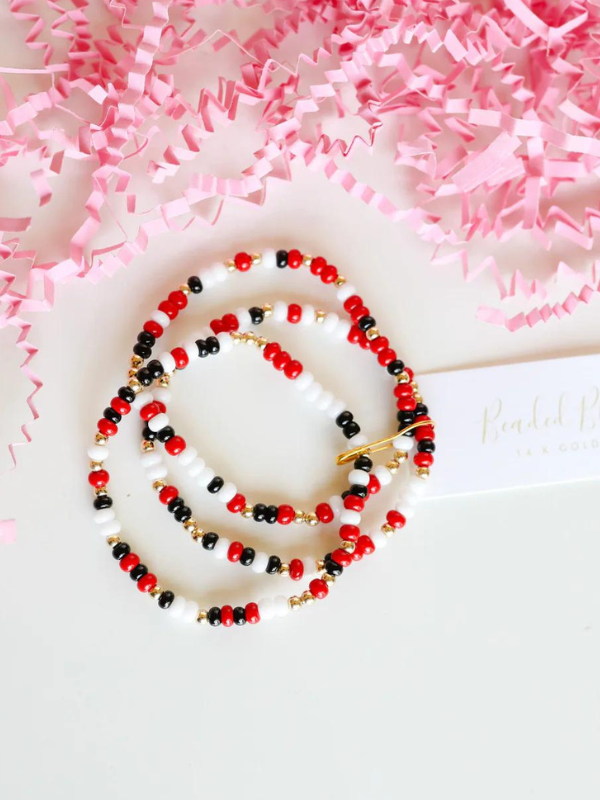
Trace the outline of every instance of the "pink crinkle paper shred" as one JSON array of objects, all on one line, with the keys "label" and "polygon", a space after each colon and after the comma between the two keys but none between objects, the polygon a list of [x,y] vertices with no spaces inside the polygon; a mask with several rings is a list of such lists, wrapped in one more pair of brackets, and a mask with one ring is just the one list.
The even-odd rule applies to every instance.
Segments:
[{"label": "pink crinkle paper shred", "polygon": [[[34,66],[25,68],[0,61],[0,169],[20,168],[39,207],[47,205],[69,179],[67,165],[77,162],[87,167],[85,213],[56,260],[44,261],[21,241],[36,230],[36,208],[26,217],[0,216],[0,326],[17,328],[17,346],[26,354],[21,368],[35,387],[28,400],[34,420],[37,415],[33,399],[41,384],[29,365],[36,351],[27,339],[35,313],[52,308],[56,285],[79,276],[95,282],[129,264],[158,233],[181,230],[191,224],[215,224],[226,201],[262,204],[271,178],[290,180],[294,160],[318,171],[353,197],[394,221],[411,225],[431,245],[434,264],[457,264],[465,281],[478,280],[498,292],[498,305],[479,308],[478,318],[511,331],[570,316],[600,290],[600,268],[592,253],[600,223],[600,0],[584,2],[507,0],[489,2],[361,0],[266,0],[262,4],[239,0],[228,5],[197,0],[8,0],[7,26]],[[233,123],[241,140],[251,133],[260,145],[235,180],[198,168],[205,144]],[[225,49],[233,54],[231,72],[204,80],[198,68],[190,91],[189,70],[177,68],[195,52],[216,55]],[[405,204],[376,189],[383,158],[391,172],[410,176]],[[372,187],[353,175],[353,157],[358,150],[375,155]],[[252,34],[211,27],[205,22],[226,11],[242,31],[258,19]],[[144,191],[150,186],[162,202],[148,209]],[[107,214],[116,221],[111,236],[101,229]],[[339,136],[341,117],[352,134],[347,140]],[[544,257],[529,258],[529,246]],[[94,247],[102,231],[102,249]]]}]

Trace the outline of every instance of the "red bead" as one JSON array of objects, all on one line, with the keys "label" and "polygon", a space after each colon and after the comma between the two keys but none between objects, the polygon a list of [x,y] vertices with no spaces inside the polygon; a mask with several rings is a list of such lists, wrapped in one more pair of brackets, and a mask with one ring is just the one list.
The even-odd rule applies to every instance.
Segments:
[{"label": "red bead", "polygon": [[225,331],[225,325],[221,319],[215,319],[210,322],[210,326],[215,336],[216,335]]},{"label": "red bead", "polygon": [[229,561],[234,563],[239,561],[243,551],[244,547],[242,543],[238,541],[233,541],[230,545],[227,552],[227,557]]},{"label": "red bead", "polygon": [[361,338],[362,331],[358,327],[357,325],[352,325],[349,331],[347,338],[350,343],[355,344],[359,342]]},{"label": "red bead", "polygon": [[137,587],[140,592],[147,593],[153,590],[157,584],[157,578],[153,573],[148,573],[139,579],[137,583]]},{"label": "red bead", "polygon": [[281,350],[280,345],[276,342],[269,342],[263,350],[263,354],[264,358],[268,361],[272,361],[275,357]]},{"label": "red bead", "polygon": [[180,347],[176,347],[170,352],[175,361],[177,369],[184,369],[189,363],[189,357],[184,348]]},{"label": "red bead", "polygon": [[336,267],[332,265],[326,265],[321,272],[320,277],[321,281],[325,284],[330,284],[334,282],[338,276],[338,271]]},{"label": "red bead", "polygon": [[352,558],[353,562],[357,562],[361,560],[363,557],[363,552],[357,548],[351,553]]},{"label": "red bead", "polygon": [[320,522],[327,524],[331,522],[334,518],[334,514],[331,507],[328,503],[322,502],[324,503],[319,503],[316,507],[315,512]]},{"label": "red bead", "polygon": [[91,486],[95,488],[101,488],[107,485],[109,481],[109,474],[106,470],[102,469],[101,470],[90,472],[88,476],[88,481]]},{"label": "red bead", "polygon": [[167,505],[173,501],[178,495],[178,490],[175,486],[169,485],[163,488],[159,493],[159,499],[162,504]]},{"label": "red bead", "polygon": [[351,313],[354,308],[359,306],[363,304],[362,298],[357,295],[353,295],[346,299],[343,306],[345,311]]},{"label": "red bead", "polygon": [[[435,440],[435,432],[433,427],[427,426],[423,426],[415,429],[415,440],[418,442],[424,439],[428,439]],[[422,418],[418,417],[417,421]]]},{"label": "red bead", "polygon": [[223,316],[222,321],[225,331],[229,332],[233,331],[237,331],[239,327],[239,321],[236,315],[232,313],[228,313]]},{"label": "red bead", "polygon": [[162,326],[158,323],[153,320],[150,320],[144,323],[143,330],[153,335],[157,339],[163,335],[164,331]]},{"label": "red bead", "polygon": [[129,553],[120,560],[119,565],[121,569],[125,572],[130,573],[140,562],[140,557],[133,553]]},{"label": "red bead", "polygon": [[143,406],[140,410],[140,416],[143,421],[147,421],[151,419],[161,412],[157,402],[151,402]]},{"label": "red bead", "polygon": [[420,452],[415,455],[413,459],[414,463],[417,467],[429,467],[433,465],[434,461],[433,454],[424,452]]},{"label": "red bead", "polygon": [[386,366],[393,361],[396,357],[395,351],[389,348],[386,348],[379,353],[377,359],[382,366]]},{"label": "red bead", "polygon": [[327,264],[326,260],[322,256],[318,256],[313,259],[311,263],[310,270],[313,275],[320,275],[323,270]]},{"label": "red bead", "polygon": [[288,266],[293,269],[296,269],[300,267],[302,263],[302,255],[300,251],[296,249],[293,249],[288,252]]},{"label": "red bead", "polygon": [[369,346],[373,353],[377,354],[389,346],[389,341],[387,337],[383,336],[380,336],[370,341]]},{"label": "red bead", "polygon": [[176,318],[178,314],[178,310],[177,307],[167,300],[168,301],[163,301],[159,304],[158,309],[167,315],[171,320]]},{"label": "red bead", "polygon": [[408,375],[410,381],[412,381],[414,378],[414,371],[408,367],[405,367],[403,371]]},{"label": "red bead", "polygon": [[166,406],[163,402],[159,401],[153,401],[158,407],[161,413],[166,413]]},{"label": "red bead", "polygon": [[165,449],[169,455],[173,456],[177,456],[186,449],[186,442],[184,438],[178,435],[175,435],[165,443]]},{"label": "red bead", "polygon": [[351,317],[352,321],[356,323],[363,317],[369,315],[369,309],[363,305],[361,305],[354,308],[351,313]]},{"label": "red bead", "polygon": [[283,504],[278,507],[277,523],[284,525],[290,524],[294,520],[295,516],[295,510],[291,505]]},{"label": "red bead", "polygon": [[184,292],[180,290],[176,290],[171,292],[168,296],[168,301],[172,303],[179,311],[183,309],[188,305],[188,300]]},{"label": "red bead", "polygon": [[246,499],[244,495],[237,493],[227,504],[227,508],[230,512],[234,513],[238,513],[242,511],[246,503]]},{"label": "red bead", "polygon": [[288,306],[288,311],[287,318],[289,322],[294,324],[298,323],[301,319],[302,315],[302,309],[300,305],[293,303]]},{"label": "red bead", "polygon": [[284,372],[285,376],[291,380],[295,380],[303,371],[303,365],[299,361],[295,360],[290,360],[284,368]]},{"label": "red bead", "polygon": [[394,394],[396,398],[407,397],[412,397],[414,391],[412,386],[408,383],[398,383],[394,389]]},{"label": "red bead", "polygon": [[123,416],[129,414],[131,409],[131,405],[127,401],[123,400],[119,397],[114,397],[111,401],[110,405],[115,411]]},{"label": "red bead", "polygon": [[287,351],[280,351],[273,359],[273,364],[274,368],[280,371],[284,369],[286,365],[290,362],[291,358]]},{"label": "red bead", "polygon": [[106,418],[102,418],[98,421],[98,425],[97,425],[99,432],[106,436],[114,436],[118,432],[118,428],[116,424]]},{"label": "red bead", "polygon": [[410,397],[406,396],[398,399],[396,404],[398,409],[404,411],[414,411],[416,407],[417,403],[414,397]]},{"label": "red bead", "polygon": [[381,485],[379,479],[374,475],[370,475],[369,482],[367,487],[369,495],[373,494],[377,494],[381,489]]},{"label": "red bead", "polygon": [[366,332],[362,331],[361,330],[360,335],[358,342],[359,346],[364,350],[368,350],[369,348],[369,341],[367,337]]},{"label": "red bead", "polygon": [[234,624],[233,609],[231,605],[226,605],[221,607],[221,624],[225,627],[230,627]]},{"label": "red bead", "polygon": [[246,621],[251,624],[257,624],[260,620],[260,616],[257,604],[252,602],[245,605],[245,611]]},{"label": "red bead", "polygon": [[320,599],[324,599],[328,594],[329,590],[326,582],[320,578],[316,578],[311,581],[309,585],[309,589],[311,593],[315,598]]},{"label": "red bead", "polygon": [[350,554],[343,549],[339,548],[332,552],[331,557],[335,562],[344,568],[350,566],[352,562],[352,558]]},{"label": "red bead", "polygon": [[339,534],[340,538],[346,541],[356,541],[360,534],[360,530],[357,526],[345,524],[340,527]]},{"label": "red bead", "polygon": [[406,523],[406,518],[401,513],[394,510],[390,510],[387,514],[386,518],[388,523],[393,527],[397,529],[403,528]]},{"label": "red bead", "polygon": [[249,270],[252,265],[252,258],[249,254],[244,252],[240,252],[235,255],[234,260],[235,265],[238,270],[244,272]]},{"label": "red bead", "polygon": [[289,575],[292,580],[300,580],[304,573],[304,567],[303,562],[299,559],[295,558],[290,561],[289,566]]},{"label": "red bead", "polygon": [[362,554],[366,554],[368,555],[373,553],[375,549],[374,543],[371,538],[367,535],[361,535],[358,539],[356,543],[356,549]]},{"label": "red bead", "polygon": [[358,512],[362,511],[364,508],[364,500],[356,495],[348,494],[344,499],[344,508],[351,510],[354,510]]}]

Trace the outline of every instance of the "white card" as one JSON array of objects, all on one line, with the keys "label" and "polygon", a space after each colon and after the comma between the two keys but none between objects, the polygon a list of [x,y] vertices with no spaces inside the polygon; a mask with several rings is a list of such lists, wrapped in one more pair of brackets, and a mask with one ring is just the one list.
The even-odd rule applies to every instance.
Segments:
[{"label": "white card", "polygon": [[595,478],[600,477],[600,354],[587,356],[433,374],[418,377],[418,381],[432,418],[436,423],[436,443],[438,447],[431,479],[431,496],[442,496]]}]

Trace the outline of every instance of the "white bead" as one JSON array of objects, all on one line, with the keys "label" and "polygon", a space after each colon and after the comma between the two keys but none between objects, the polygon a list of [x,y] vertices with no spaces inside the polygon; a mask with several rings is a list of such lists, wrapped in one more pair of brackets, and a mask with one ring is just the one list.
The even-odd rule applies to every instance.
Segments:
[{"label": "white bead", "polygon": [[121,524],[118,520],[114,519],[100,525],[99,532],[102,536],[107,537],[119,534],[121,531]]},{"label": "white bead", "polygon": [[366,435],[364,433],[360,432],[351,439],[352,448],[361,447],[367,444],[368,442]]},{"label": "white bead", "polygon": [[211,271],[216,283],[223,283],[227,278],[229,274],[227,267],[223,263],[219,262],[212,265]]},{"label": "white bead", "polygon": [[347,337],[350,331],[351,325],[350,321],[341,318],[335,330],[334,335],[336,339],[341,340],[347,339]]},{"label": "white bead", "polygon": [[98,509],[94,514],[94,522],[98,524],[102,524],[111,521],[115,519],[115,511],[111,508]]},{"label": "white bead", "polygon": [[213,554],[217,560],[221,560],[225,559],[227,555],[228,550],[231,543],[230,540],[224,537],[220,537],[217,541],[213,550]]},{"label": "white bead", "polygon": [[197,456],[197,450],[191,446],[187,446],[177,457],[177,461],[182,467],[186,467],[190,465],[194,460]]},{"label": "white bead", "polygon": [[156,432],[160,430],[164,427],[169,425],[169,418],[167,414],[161,412],[150,419],[147,424],[151,431]]},{"label": "white bead", "polygon": [[320,396],[323,390],[323,388],[319,383],[313,382],[305,392],[305,396],[308,402],[315,402]]},{"label": "white bead", "polygon": [[233,341],[229,333],[225,332],[220,332],[216,337],[219,342],[220,348],[220,353],[226,353],[230,352],[233,348]]},{"label": "white bead", "polygon": [[275,606],[274,602],[272,598],[264,598],[259,600],[257,604],[261,621],[265,620],[266,621],[273,619],[275,615]]},{"label": "white bead", "polygon": [[200,473],[197,478],[197,484],[202,487],[206,487],[212,481],[215,476],[215,471],[206,465]]},{"label": "white bead", "polygon": [[343,303],[350,297],[356,293],[356,288],[352,285],[348,283],[344,283],[338,290],[336,294],[339,301]]},{"label": "white bead", "polygon": [[334,400],[330,407],[328,408],[327,413],[330,418],[334,419],[346,408],[346,404],[343,400],[334,399]]},{"label": "white bead", "polygon": [[336,313],[331,312],[327,314],[322,324],[322,329],[328,333],[332,333],[336,329],[340,319]]},{"label": "white bead", "polygon": [[103,462],[109,455],[109,451],[108,447],[94,444],[88,448],[87,453],[91,460],[99,462]]},{"label": "white bead", "polygon": [[169,605],[168,612],[175,618],[179,618],[183,613],[186,606],[186,601],[183,596],[178,595],[174,599],[170,606]]},{"label": "white bead", "polygon": [[193,601],[187,601],[183,609],[181,616],[181,620],[188,623],[195,622],[199,611],[199,606],[197,602]]},{"label": "white bead", "polygon": [[393,440],[393,445],[395,449],[404,452],[410,452],[413,448],[415,443],[413,438],[405,435],[400,435]]},{"label": "white bead", "polygon": [[370,478],[369,473],[364,470],[358,469],[352,469],[348,475],[348,479],[350,484],[354,484],[358,485],[367,486],[369,483]]},{"label": "white bead", "polygon": [[274,597],[274,601],[275,615],[278,617],[283,617],[287,615],[290,610],[287,597],[281,595]]},{"label": "white bead", "polygon": [[402,514],[406,519],[410,519],[414,517],[416,512],[413,505],[409,505],[406,501],[402,501],[395,504],[395,510]]},{"label": "white bead", "polygon": [[206,466],[204,459],[198,457],[190,464],[187,471],[189,476],[193,478],[198,476]]},{"label": "white bead", "polygon": [[418,504],[421,499],[421,495],[415,494],[406,489],[408,488],[405,485],[402,495],[398,499],[398,503],[402,502],[407,506],[414,506]]},{"label": "white bead", "polygon": [[420,496],[424,495],[427,491],[428,487],[425,481],[420,478],[412,475],[408,482],[406,487],[408,492],[412,493],[416,495]]},{"label": "white bead", "polygon": [[338,494],[337,496],[333,496],[329,498],[328,503],[332,509],[335,518],[339,517],[339,516],[342,511],[344,507],[342,498]]},{"label": "white bead", "polygon": [[329,392],[326,391],[321,394],[316,403],[317,408],[322,411],[327,411],[332,403],[334,399],[333,395]]},{"label": "white bead", "polygon": [[194,359],[198,357],[198,348],[195,341],[188,341],[183,344],[183,348],[187,355],[190,362],[194,360]]},{"label": "white bead", "polygon": [[144,390],[137,395],[134,400],[132,404],[133,409],[138,410],[153,401],[153,392],[149,390]]},{"label": "white bead", "polygon": [[144,467],[151,467],[157,464],[162,463],[162,459],[160,453],[156,450],[145,452],[141,454],[140,461]]},{"label": "white bead", "polygon": [[252,320],[250,314],[248,310],[244,308],[240,308],[236,310],[235,314],[238,320],[239,326],[239,331],[246,331],[250,329],[252,325]]},{"label": "white bead", "polygon": [[304,370],[298,377],[294,382],[295,387],[300,391],[304,391],[312,384],[314,380],[314,376],[309,371]]},{"label": "white bead", "polygon": [[163,367],[165,373],[169,374],[173,374],[176,369],[176,363],[174,358],[170,352],[165,352],[158,358]]},{"label": "white bead", "polygon": [[265,571],[268,563],[269,557],[266,553],[262,552],[257,552],[251,566],[252,571],[257,574],[261,573]]},{"label": "white bead", "polygon": [[307,305],[302,307],[302,313],[300,321],[300,325],[307,327],[315,324],[315,308],[311,305]]},{"label": "white bead", "polygon": [[202,283],[204,289],[209,289],[213,287],[216,281],[214,274],[209,268],[204,268],[199,271],[198,276]]},{"label": "white bead", "polygon": [[[172,394],[170,390],[164,387],[155,387],[152,392],[154,400],[164,403],[165,405],[169,403],[172,398]],[[197,346],[196,347],[196,356],[198,355]]]},{"label": "white bead", "polygon": [[301,559],[304,567],[304,572],[303,577],[313,576],[317,572],[315,560],[312,558]]},{"label": "white bead", "polygon": [[388,541],[387,537],[385,535],[381,530],[378,530],[370,534],[370,538],[371,538],[377,550],[383,549],[387,545]]},{"label": "white bead", "polygon": [[381,486],[385,486],[391,483],[392,479],[392,476],[389,471],[386,467],[382,465],[378,465],[373,472],[374,476],[380,481]]},{"label": "white bead", "polygon": [[170,319],[166,313],[157,309],[151,315],[151,320],[155,321],[165,329],[170,325]]},{"label": "white bead", "polygon": [[237,488],[234,484],[230,482],[226,482],[217,494],[218,499],[224,504],[226,504],[234,497],[237,492]]},{"label": "white bead", "polygon": [[276,322],[282,322],[287,319],[288,309],[288,305],[281,301],[276,301],[273,307],[273,320]]},{"label": "white bead", "polygon": [[276,252],[273,248],[269,248],[264,250],[262,254],[262,265],[267,269],[271,269],[277,266]]},{"label": "white bead", "polygon": [[342,525],[360,525],[361,520],[361,516],[359,512],[349,509],[344,509],[340,514],[339,520]]},{"label": "white bead", "polygon": [[146,476],[149,481],[153,482],[159,480],[161,480],[167,476],[168,472],[166,465],[162,464],[157,465],[149,467],[146,472]]}]

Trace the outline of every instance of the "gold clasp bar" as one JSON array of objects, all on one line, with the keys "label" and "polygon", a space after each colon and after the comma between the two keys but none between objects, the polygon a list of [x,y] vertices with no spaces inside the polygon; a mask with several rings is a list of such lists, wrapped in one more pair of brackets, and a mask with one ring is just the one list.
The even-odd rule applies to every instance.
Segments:
[{"label": "gold clasp bar", "polygon": [[346,464],[354,460],[362,455],[380,451],[392,446],[393,441],[398,437],[413,429],[420,427],[427,426],[435,427],[435,422],[431,420],[425,420],[414,422],[392,435],[362,446],[347,451],[337,456],[336,462],[338,466]]}]

